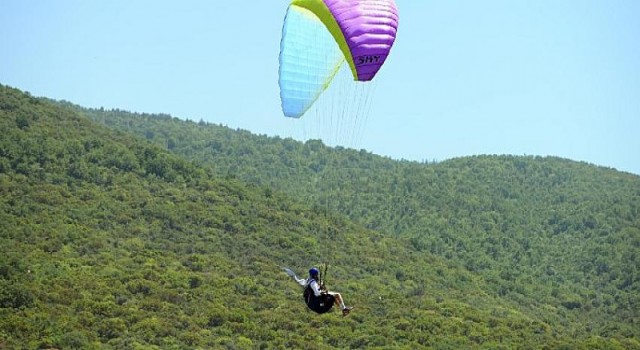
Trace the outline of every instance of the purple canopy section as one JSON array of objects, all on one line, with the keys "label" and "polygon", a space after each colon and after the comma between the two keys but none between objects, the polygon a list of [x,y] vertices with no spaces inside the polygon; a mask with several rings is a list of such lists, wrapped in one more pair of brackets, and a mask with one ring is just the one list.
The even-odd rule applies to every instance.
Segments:
[{"label": "purple canopy section", "polygon": [[325,4],[333,15],[341,29],[351,53],[352,63],[357,73],[359,81],[369,81],[374,77],[385,61],[395,40],[398,24],[398,12],[394,0],[323,0]]}]

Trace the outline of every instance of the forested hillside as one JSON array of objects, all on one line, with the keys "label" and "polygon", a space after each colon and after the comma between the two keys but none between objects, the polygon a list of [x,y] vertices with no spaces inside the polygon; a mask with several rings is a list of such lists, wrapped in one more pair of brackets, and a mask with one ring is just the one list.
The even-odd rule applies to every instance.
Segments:
[{"label": "forested hillside", "polygon": [[517,303],[530,313],[544,315],[552,308],[554,317],[549,323],[576,327],[575,332],[592,332],[606,337],[615,333],[638,338],[640,307],[640,177],[588,164],[552,157],[510,156],[477,156],[430,164],[391,160],[363,151],[327,148],[318,140],[302,144],[289,139],[270,138],[206,123],[184,122],[168,116],[141,115],[117,111],[82,110],[95,120],[114,128],[137,134],[198,163],[212,165],[218,174],[229,174],[252,183],[267,185],[308,201],[327,210],[346,214],[354,221],[388,236],[398,236],[409,239],[415,250],[439,256],[485,279],[492,294]]},{"label": "forested hillside", "polygon": [[[318,142],[302,144],[289,140],[273,139],[202,123],[184,122],[170,118],[83,109],[30,96],[0,85],[0,348],[173,349],[194,348],[263,349],[394,348],[402,349],[523,348],[638,349],[638,177],[558,159],[479,157],[428,165],[394,161],[363,152],[328,149]],[[284,264],[302,273],[311,265],[324,261],[330,262],[329,283],[358,308],[349,316],[311,314],[303,305],[298,287],[278,268]],[[85,117],[106,121],[109,127]]]}]

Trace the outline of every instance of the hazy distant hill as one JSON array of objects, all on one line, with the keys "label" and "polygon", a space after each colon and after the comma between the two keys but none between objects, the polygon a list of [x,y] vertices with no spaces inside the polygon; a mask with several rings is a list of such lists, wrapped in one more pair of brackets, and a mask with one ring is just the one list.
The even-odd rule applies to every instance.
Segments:
[{"label": "hazy distant hill", "polygon": [[[217,126],[121,112],[85,110],[32,97],[17,90],[0,87],[0,348],[159,348],[227,348],[231,349],[276,348],[423,348],[446,349],[475,348],[640,348],[638,341],[638,177],[564,160],[514,157],[478,157],[427,165],[394,161],[363,152],[328,149],[318,142],[300,143],[254,135]],[[277,267],[285,264],[303,273],[309,266],[325,260],[330,262],[329,283],[359,308],[346,319],[335,313],[317,317],[304,309],[297,287]],[[83,116],[104,120],[112,130]],[[349,215],[355,223],[336,213]]]},{"label": "hazy distant hill", "polygon": [[611,320],[619,322],[629,335],[638,336],[640,309],[640,176],[555,157],[495,156],[468,157],[432,164],[390,160],[364,151],[326,148],[319,140],[302,144],[289,139],[270,138],[206,123],[185,122],[168,116],[141,115],[118,111],[84,110],[85,114],[106,125],[141,136],[200,164],[211,165],[218,174],[230,174],[246,181],[269,186],[310,202],[326,210],[346,214],[353,220],[389,236],[400,236],[410,239],[414,249],[440,256],[484,277],[495,294],[519,303],[533,313],[543,313],[551,306],[560,317],[549,322],[586,322],[585,328],[605,336],[611,334]]}]

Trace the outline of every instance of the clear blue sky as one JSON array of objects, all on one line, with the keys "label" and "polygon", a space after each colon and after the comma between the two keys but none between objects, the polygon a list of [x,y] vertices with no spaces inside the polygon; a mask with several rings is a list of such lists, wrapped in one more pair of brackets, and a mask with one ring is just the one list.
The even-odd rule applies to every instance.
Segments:
[{"label": "clear blue sky", "polygon": [[[397,0],[400,16],[399,34],[391,56],[376,78],[375,96],[358,148],[399,159],[439,161],[454,157],[481,154],[553,155],[640,174],[640,0],[551,0],[521,1],[507,0],[463,1]],[[88,107],[118,108],[137,112],[168,113],[179,118],[219,123],[261,134],[291,136],[291,121],[281,116],[277,77],[281,27],[288,0],[227,1],[37,0],[0,0],[0,83],[24,90],[34,95],[66,100]]]}]

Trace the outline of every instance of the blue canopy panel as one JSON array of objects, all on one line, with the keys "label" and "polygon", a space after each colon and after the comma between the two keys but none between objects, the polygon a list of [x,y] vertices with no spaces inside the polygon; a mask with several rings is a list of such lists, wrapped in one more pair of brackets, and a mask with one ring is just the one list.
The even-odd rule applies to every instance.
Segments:
[{"label": "blue canopy panel", "polygon": [[284,21],[279,60],[279,78],[280,94],[283,113],[286,117],[299,118],[307,111],[327,88],[345,61],[343,54],[331,33],[315,14],[304,8],[290,4]]}]

